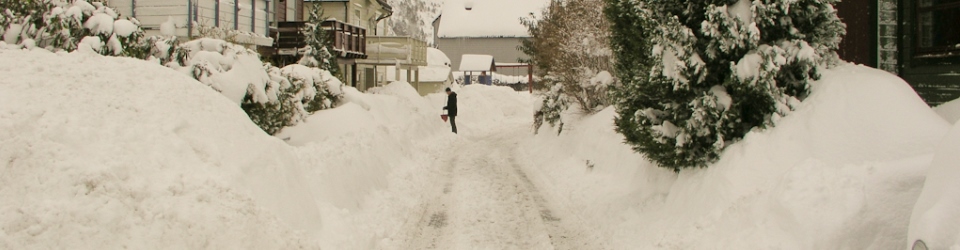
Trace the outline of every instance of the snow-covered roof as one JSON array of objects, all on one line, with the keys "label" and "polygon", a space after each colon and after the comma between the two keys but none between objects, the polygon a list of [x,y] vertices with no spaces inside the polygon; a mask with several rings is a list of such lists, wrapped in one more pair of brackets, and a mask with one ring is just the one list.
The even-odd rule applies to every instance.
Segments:
[{"label": "snow-covered roof", "polygon": [[[549,5],[550,0],[445,0],[439,27],[438,36],[442,38],[451,37],[528,37],[527,28],[520,23],[520,18],[527,17],[532,13],[539,15],[542,9]],[[472,3],[472,10],[467,10],[465,6]]]},{"label": "snow-covered roof", "polygon": [[452,65],[451,61],[447,55],[439,49],[433,48],[427,48],[427,64],[431,66],[445,66],[449,67]]},{"label": "snow-covered roof", "polygon": [[461,56],[461,61],[459,71],[493,71],[494,65],[494,57],[490,55],[481,55],[469,54],[465,54]]}]

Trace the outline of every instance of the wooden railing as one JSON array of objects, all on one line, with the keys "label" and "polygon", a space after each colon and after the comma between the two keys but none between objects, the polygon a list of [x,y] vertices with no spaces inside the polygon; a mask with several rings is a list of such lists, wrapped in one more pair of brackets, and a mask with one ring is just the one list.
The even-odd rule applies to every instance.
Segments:
[{"label": "wooden railing", "polygon": [[[325,30],[329,40],[333,54],[342,58],[366,58],[366,30],[362,28],[340,22],[338,21],[330,20],[320,23],[321,27]],[[306,46],[305,35],[307,31],[306,22],[280,22],[278,25],[278,30],[276,46],[280,54],[289,54],[290,50],[295,50]]]},{"label": "wooden railing", "polygon": [[366,29],[355,26],[338,21],[333,20],[323,21],[321,25],[326,32],[330,39],[333,50],[340,53],[340,57],[351,58],[367,58],[367,53],[366,46],[367,40]]}]

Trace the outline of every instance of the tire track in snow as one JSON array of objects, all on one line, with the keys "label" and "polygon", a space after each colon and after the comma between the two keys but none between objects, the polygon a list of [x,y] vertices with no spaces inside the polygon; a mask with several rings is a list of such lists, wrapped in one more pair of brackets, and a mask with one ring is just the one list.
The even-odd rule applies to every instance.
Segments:
[{"label": "tire track in snow", "polygon": [[[558,217],[551,205],[545,198],[516,161],[515,157],[511,154],[509,161],[514,170],[516,175],[524,185],[532,196],[534,201],[540,209],[540,214],[542,221],[546,224],[549,234],[551,242],[555,249],[608,249],[601,243],[596,241],[597,238],[586,231],[583,227],[583,222],[570,219],[565,220],[560,218],[573,218],[569,216]],[[567,213],[559,213],[565,215]]]},{"label": "tire track in snow", "polygon": [[555,210],[517,163],[513,154],[518,144],[516,138],[522,138],[524,130],[520,130],[516,133],[501,133],[462,145],[454,150],[456,156],[447,163],[442,180],[442,189],[438,184],[437,197],[427,204],[419,216],[419,223],[406,234],[406,246],[402,249],[601,249],[605,248],[585,231],[577,219],[565,219],[563,210]]},{"label": "tire track in snow", "polygon": [[408,244],[404,247],[399,249],[437,249],[438,240],[443,233],[443,228],[448,225],[447,218],[447,205],[449,198],[449,194],[452,188],[454,165],[453,163],[459,161],[459,155],[446,162],[441,175],[439,179],[443,180],[442,189],[432,191],[437,196],[429,202],[424,204],[417,224],[412,228],[407,228],[408,232],[406,236]]}]

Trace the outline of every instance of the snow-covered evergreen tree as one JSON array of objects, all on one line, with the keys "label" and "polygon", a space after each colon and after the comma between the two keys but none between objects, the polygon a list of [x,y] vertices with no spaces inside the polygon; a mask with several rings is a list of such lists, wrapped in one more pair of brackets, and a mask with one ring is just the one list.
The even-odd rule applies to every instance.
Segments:
[{"label": "snow-covered evergreen tree", "polygon": [[617,73],[624,82],[612,91],[615,97],[618,114],[616,121],[617,129],[635,149],[662,166],[678,170],[688,167],[702,167],[717,160],[726,146],[740,139],[752,129],[773,126],[779,118],[789,114],[809,93],[809,82],[818,79],[820,68],[837,60],[835,52],[846,27],[840,21],[833,6],[838,0],[638,0],[606,0],[608,17],[612,22],[614,52],[618,55]]},{"label": "snow-covered evergreen tree", "polygon": [[306,47],[302,48],[301,51],[304,55],[298,63],[308,67],[316,67],[328,71],[335,76],[339,74],[339,68],[336,62],[336,57],[330,53],[330,48],[331,44],[326,33],[321,24],[324,20],[323,15],[323,11],[319,4],[315,4],[306,23],[307,29],[305,32]]}]

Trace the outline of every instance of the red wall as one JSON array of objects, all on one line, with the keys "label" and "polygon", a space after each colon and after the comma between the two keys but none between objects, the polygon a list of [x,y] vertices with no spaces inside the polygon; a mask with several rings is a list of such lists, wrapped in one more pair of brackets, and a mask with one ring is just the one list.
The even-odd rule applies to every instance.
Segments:
[{"label": "red wall", "polygon": [[843,22],[847,25],[847,33],[841,43],[838,53],[842,59],[855,63],[863,64],[872,67],[876,67],[876,52],[875,41],[877,40],[876,33],[877,24],[875,15],[877,0],[843,0],[835,6],[838,11],[838,15]]}]

